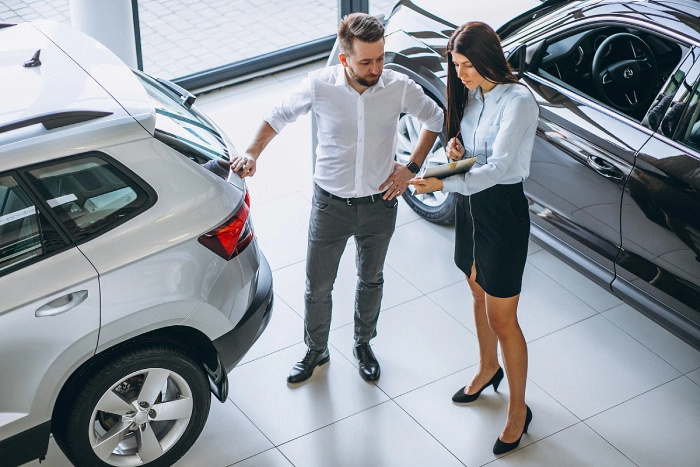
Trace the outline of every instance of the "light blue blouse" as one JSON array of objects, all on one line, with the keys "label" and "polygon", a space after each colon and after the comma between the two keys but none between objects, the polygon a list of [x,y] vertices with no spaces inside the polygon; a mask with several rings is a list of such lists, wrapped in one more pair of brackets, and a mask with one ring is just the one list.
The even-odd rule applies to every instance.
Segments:
[{"label": "light blue blouse", "polygon": [[512,184],[522,182],[528,176],[538,119],[539,109],[533,96],[527,87],[517,84],[498,84],[489,92],[482,96],[480,88],[469,92],[469,99],[461,124],[461,134],[465,149],[464,158],[477,156],[477,162],[467,174],[451,176],[443,180],[443,191],[470,195],[484,190],[498,184]]}]

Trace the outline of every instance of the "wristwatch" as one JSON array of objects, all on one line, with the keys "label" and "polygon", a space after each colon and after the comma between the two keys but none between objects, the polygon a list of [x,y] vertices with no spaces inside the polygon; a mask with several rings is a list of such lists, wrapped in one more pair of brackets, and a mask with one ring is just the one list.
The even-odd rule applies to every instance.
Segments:
[{"label": "wristwatch", "polygon": [[406,164],[406,166],[412,173],[416,174],[419,172],[420,168],[417,164],[412,161],[408,161]]}]

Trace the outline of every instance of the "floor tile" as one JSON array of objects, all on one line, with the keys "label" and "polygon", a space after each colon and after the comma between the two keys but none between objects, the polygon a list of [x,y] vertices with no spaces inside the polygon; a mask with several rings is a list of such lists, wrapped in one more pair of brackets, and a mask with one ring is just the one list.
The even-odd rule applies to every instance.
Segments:
[{"label": "floor tile", "polygon": [[518,307],[518,319],[525,338],[529,342],[573,324],[596,314],[595,310],[538,269],[527,263],[524,272],[522,290]]},{"label": "floor tile", "polygon": [[604,318],[598,315],[529,344],[529,377],[549,394],[580,418],[585,419],[678,377],[679,372]]},{"label": "floor tile", "polygon": [[[378,333],[377,337],[371,341],[374,352],[381,365],[381,378],[376,384],[391,397],[401,394],[460,370],[477,362],[479,358],[476,337],[428,299],[423,297],[393,308],[381,314],[377,327]],[[357,366],[357,362],[352,354],[354,326],[348,325],[331,332],[331,344]]]},{"label": "floor tile", "polygon": [[[357,272],[355,263],[356,249],[354,240],[350,239],[340,262],[338,274],[332,294],[333,304],[331,329],[335,329],[354,321],[355,294],[357,277]],[[275,292],[301,316],[304,316],[304,306],[305,272],[306,262],[302,261],[274,272]],[[413,286],[392,268],[385,265],[384,272],[384,294],[382,300],[382,309],[387,309],[416,298],[422,295],[420,291]]]},{"label": "floor tile", "polygon": [[429,293],[457,282],[464,279],[464,275],[455,265],[453,260],[454,252],[454,228],[432,224],[424,220],[419,220],[396,228],[391,242],[386,262],[423,293]]},{"label": "floor tile", "polygon": [[287,385],[286,378],[294,363],[302,358],[306,349],[305,345],[298,345],[275,353],[236,368],[229,374],[230,388],[229,397],[276,446],[387,400],[387,396],[374,385],[363,381],[352,364],[331,348],[331,362],[316,369],[311,379],[304,383],[296,385]]},{"label": "floor tile", "polygon": [[544,250],[541,246],[531,239],[530,239],[528,243],[528,255],[531,255],[538,252]]},{"label": "floor tile", "polygon": [[693,381],[700,385],[700,369],[689,373],[686,376]]},{"label": "floor tile", "polygon": [[396,225],[397,227],[412,222],[422,219],[415,211],[414,212],[411,208],[404,200],[403,197],[399,197],[398,211]]},{"label": "floor tile", "polygon": [[628,305],[623,304],[603,314],[608,319],[612,322],[681,372],[685,373],[700,368],[700,352]]},{"label": "floor tile", "polygon": [[275,202],[252,207],[253,224],[260,246],[266,257],[273,271],[306,259],[308,221],[311,208],[311,204],[298,194],[294,194],[280,199]]},{"label": "floor tile", "polygon": [[273,447],[272,444],[230,400],[222,404],[217,399],[212,399],[210,415],[203,431],[199,438],[188,452],[174,466],[179,467],[199,467],[203,465],[224,467]]},{"label": "floor tile", "polygon": [[[594,315],[595,311],[555,281],[530,264],[526,264],[523,280],[523,287],[518,308],[518,319],[526,340],[529,342]],[[475,334],[476,332],[473,315],[473,301],[469,287],[465,279],[457,283],[430,294],[427,296]]]},{"label": "floor tile", "polygon": [[501,458],[489,465],[495,467],[517,466],[524,467],[560,466],[593,467],[635,467],[633,463],[601,437],[583,423],[579,423],[573,426]]},{"label": "floor tile", "polygon": [[473,301],[470,288],[465,278],[456,283],[431,293],[427,295],[432,301],[475,334],[476,332],[473,313]]},{"label": "floor tile", "polygon": [[686,378],[681,377],[598,415],[585,422],[640,467],[672,466],[677,467],[697,467],[700,459],[700,388]]},{"label": "floor tile", "polygon": [[360,413],[279,447],[295,467],[405,467],[462,466],[462,464],[393,402],[390,401]]},{"label": "floor tile", "polygon": [[600,287],[546,250],[528,255],[528,261],[533,265],[587,304],[592,308],[599,312],[607,310],[622,303],[620,299],[613,295],[610,291]]},{"label": "floor tile", "polygon": [[[492,451],[493,445],[503,428],[505,421],[509,395],[507,379],[502,381],[496,394],[491,387],[486,389],[476,401],[468,404],[456,404],[451,401],[452,395],[469,381],[476,370],[475,366],[400,396],[395,401],[466,465],[482,465],[496,458]],[[579,420],[536,385],[530,382],[527,387],[526,400],[533,412],[533,420],[528,431],[520,443],[524,446],[574,424]]]},{"label": "floor tile", "polygon": [[[276,296],[274,303],[272,316],[270,322],[265,330],[258,340],[239,363],[239,366],[261,357],[293,345],[303,342],[304,332],[304,326],[303,319],[297,314],[285,303]],[[276,278],[272,278],[275,282],[276,287]]]},{"label": "floor tile", "polygon": [[[236,467],[293,467],[293,466],[278,449],[274,448],[235,464]],[[206,466],[209,467],[217,467],[215,466]]]}]

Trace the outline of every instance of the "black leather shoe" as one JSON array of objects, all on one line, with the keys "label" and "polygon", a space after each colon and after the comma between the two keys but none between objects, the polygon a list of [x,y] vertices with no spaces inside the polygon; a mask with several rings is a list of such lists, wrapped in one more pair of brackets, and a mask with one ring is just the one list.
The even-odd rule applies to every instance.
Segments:
[{"label": "black leather shoe", "polygon": [[330,361],[329,351],[327,347],[323,352],[315,351],[309,349],[303,359],[294,365],[287,379],[288,383],[299,383],[305,381],[311,377],[315,368]]},{"label": "black leather shoe", "polygon": [[467,403],[472,402],[477,399],[483,390],[492,384],[495,392],[496,392],[500,383],[504,376],[504,371],[500,367],[490,381],[485,384],[479,391],[471,395],[463,393],[466,386],[462,388],[452,396],[452,401],[459,403]]},{"label": "black leather shoe", "polygon": [[499,435],[499,437],[494,445],[493,449],[493,453],[497,455],[506,453],[518,447],[522,437],[527,431],[530,423],[532,419],[532,413],[529,407],[526,406],[527,410],[525,423],[523,431],[518,439],[515,442],[509,443],[502,442]]},{"label": "black leather shoe", "polygon": [[380,375],[380,366],[369,344],[365,343],[366,344],[359,344],[354,347],[353,352],[354,356],[359,360],[359,372],[362,378],[367,381],[376,381]]}]

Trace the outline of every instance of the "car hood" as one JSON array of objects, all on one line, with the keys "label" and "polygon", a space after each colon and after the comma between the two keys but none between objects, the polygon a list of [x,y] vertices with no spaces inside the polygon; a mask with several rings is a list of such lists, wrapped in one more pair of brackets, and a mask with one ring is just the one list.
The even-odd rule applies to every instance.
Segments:
[{"label": "car hood", "polygon": [[437,0],[405,0],[400,3],[406,4],[411,3],[417,7],[457,26],[470,21],[481,21],[489,24],[492,28],[497,29],[508,21],[524,12],[541,4],[541,0],[488,0],[488,7],[485,3],[472,0],[453,1]]}]

